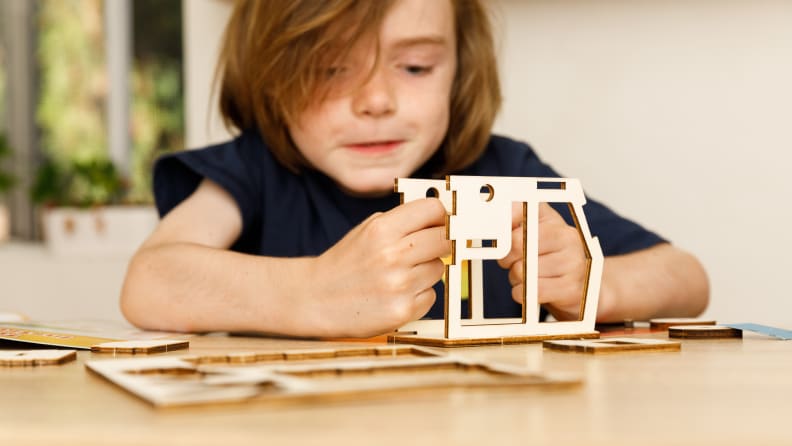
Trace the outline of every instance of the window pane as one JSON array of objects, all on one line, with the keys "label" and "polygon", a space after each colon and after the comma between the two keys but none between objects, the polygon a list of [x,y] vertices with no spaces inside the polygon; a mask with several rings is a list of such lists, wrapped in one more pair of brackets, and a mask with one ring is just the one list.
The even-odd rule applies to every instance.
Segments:
[{"label": "window pane", "polygon": [[39,6],[38,60],[40,81],[39,100],[36,116],[41,132],[41,151],[57,163],[66,165],[72,162],[107,158],[107,142],[105,109],[108,80],[105,66],[102,4],[101,0],[41,0]]},{"label": "window pane", "polygon": [[[108,78],[105,52],[106,38],[103,4],[102,0],[39,0],[38,34],[38,57],[40,73],[39,100],[36,116],[41,132],[41,149],[66,179],[41,184],[62,184],[50,190],[50,203],[65,205],[92,205],[118,202],[129,203],[151,203],[151,166],[156,157],[163,153],[183,147],[181,8],[181,0],[136,0],[131,3],[132,40],[133,58],[128,80]],[[117,182],[109,165],[107,111],[108,86],[125,81],[129,82],[130,133],[129,177]],[[119,184],[124,186],[122,191],[106,190]]]},{"label": "window pane", "polygon": [[134,0],[133,4],[133,72],[132,129],[133,151],[131,159],[132,188],[130,197],[136,201],[151,201],[151,169],[153,161],[163,153],[180,149],[184,146],[183,90],[182,63],[182,37],[181,0]]}]

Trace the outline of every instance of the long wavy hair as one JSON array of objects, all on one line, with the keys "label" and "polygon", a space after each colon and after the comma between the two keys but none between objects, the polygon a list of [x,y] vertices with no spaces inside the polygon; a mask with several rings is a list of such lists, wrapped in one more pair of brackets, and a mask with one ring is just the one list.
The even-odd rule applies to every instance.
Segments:
[{"label": "long wavy hair", "polygon": [[[328,61],[342,60],[356,43],[368,38],[376,39],[382,23],[394,0],[361,1],[355,0],[237,0],[225,32],[216,75],[220,82],[220,110],[226,126],[242,131],[256,129],[268,143],[276,159],[291,171],[296,172],[308,164],[289,136],[288,125],[304,109],[324,93],[322,67]],[[476,160],[486,148],[494,120],[502,100],[488,12],[480,0],[447,0],[452,2],[457,46],[457,68],[451,92],[449,129],[441,145],[442,158],[437,175],[444,175],[462,169]]]}]

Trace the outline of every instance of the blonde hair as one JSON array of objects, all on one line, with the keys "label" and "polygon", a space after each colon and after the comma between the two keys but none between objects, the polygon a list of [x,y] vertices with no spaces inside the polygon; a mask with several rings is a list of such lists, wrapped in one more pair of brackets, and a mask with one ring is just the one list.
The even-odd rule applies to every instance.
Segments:
[{"label": "blonde hair", "polygon": [[[367,38],[376,38],[383,21],[394,0],[361,1],[353,0],[238,0],[226,29],[216,76],[220,77],[220,110],[226,125],[242,131],[256,129],[268,144],[276,160],[295,173],[308,164],[289,136],[288,124],[323,91],[322,65],[329,61],[342,60],[356,43]],[[442,162],[438,176],[460,170],[474,162],[486,148],[493,123],[501,102],[501,96],[489,18],[480,0],[447,0],[452,2],[457,46],[457,70],[451,92],[449,128],[442,144]]]}]

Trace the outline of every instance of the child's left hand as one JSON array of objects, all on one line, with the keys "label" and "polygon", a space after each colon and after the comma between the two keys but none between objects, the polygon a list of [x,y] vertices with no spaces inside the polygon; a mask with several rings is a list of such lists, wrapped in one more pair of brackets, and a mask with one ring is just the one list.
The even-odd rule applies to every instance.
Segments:
[{"label": "child's left hand", "polygon": [[[576,228],[567,225],[559,213],[546,203],[540,203],[539,214],[538,301],[545,306],[557,320],[576,320],[579,316],[587,270],[587,263],[582,241]],[[523,299],[523,253],[522,204],[514,204],[512,211],[512,248],[508,255],[497,262],[503,268],[509,270],[509,280],[512,286],[512,299],[521,304]]]}]

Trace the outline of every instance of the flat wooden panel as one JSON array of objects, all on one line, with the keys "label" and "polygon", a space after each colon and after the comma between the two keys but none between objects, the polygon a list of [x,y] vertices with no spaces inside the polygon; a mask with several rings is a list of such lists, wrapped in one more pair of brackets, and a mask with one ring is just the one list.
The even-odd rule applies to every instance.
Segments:
[{"label": "flat wooden panel", "polygon": [[628,338],[609,338],[598,340],[552,340],[542,342],[545,348],[568,352],[587,353],[593,354],[610,353],[622,353],[672,351],[675,352],[680,350],[681,346],[679,342],[656,339]]},{"label": "flat wooden panel", "polygon": [[435,336],[427,335],[395,335],[389,336],[389,340],[397,343],[421,345],[439,347],[463,347],[487,345],[498,345],[515,344],[537,342],[554,339],[595,339],[600,337],[599,332],[594,331],[578,333],[558,334],[530,335],[467,338],[451,339],[446,338],[439,333]]},{"label": "flat wooden panel", "polygon": [[362,400],[372,398],[412,396],[419,392],[434,392],[450,389],[521,389],[526,388],[555,389],[581,385],[580,375],[567,374],[557,375],[538,372],[522,367],[505,366],[481,361],[472,361],[456,355],[447,355],[413,347],[390,346],[372,348],[365,352],[353,347],[351,353],[345,349],[295,350],[266,355],[259,361],[257,353],[250,353],[245,356],[245,364],[231,362],[235,355],[226,355],[228,362],[216,361],[217,355],[182,357],[152,357],[107,361],[87,361],[86,368],[157,407],[190,406],[209,406],[227,403],[326,403],[336,400]]},{"label": "flat wooden panel", "polygon": [[694,325],[686,326],[672,326],[667,329],[670,338],[706,339],[725,338],[742,338],[742,330],[724,326],[714,325]]}]

